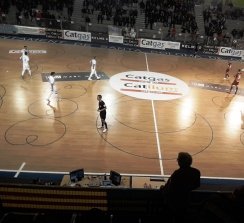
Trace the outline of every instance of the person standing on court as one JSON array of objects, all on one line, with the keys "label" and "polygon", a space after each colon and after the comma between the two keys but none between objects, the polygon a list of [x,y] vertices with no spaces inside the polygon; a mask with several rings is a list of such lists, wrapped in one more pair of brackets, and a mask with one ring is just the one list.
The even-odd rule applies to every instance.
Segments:
[{"label": "person standing on court", "polygon": [[98,108],[97,111],[100,112],[100,117],[102,125],[99,127],[97,128],[103,128],[103,133],[107,132],[108,128],[107,129],[106,116],[106,110],[107,108],[104,101],[102,99],[102,95],[97,95],[98,104]]},{"label": "person standing on court", "polygon": [[27,46],[23,46],[25,47],[21,50],[22,55],[24,55],[26,52],[28,56],[29,52],[29,51]]},{"label": "person standing on court", "polygon": [[231,69],[232,65],[232,63],[230,62],[228,62],[227,68],[226,68],[224,80],[228,80],[229,78],[229,73]]},{"label": "person standing on court", "polygon": [[192,156],[188,153],[184,152],[180,152],[178,155],[177,161],[180,169],[175,170],[168,180],[165,185],[160,188],[162,192],[163,198],[165,202],[166,206],[169,210],[170,217],[174,223],[179,223],[185,222],[184,220],[189,202],[190,196],[190,192],[195,189],[197,189],[200,185],[200,178],[201,174],[199,170],[195,168],[191,167],[192,163]]},{"label": "person standing on court", "polygon": [[96,69],[97,61],[96,63],[96,59],[95,55],[91,61],[90,59],[91,69],[90,75],[88,79],[88,80],[92,80],[92,76],[95,75],[98,80],[101,78],[97,75]]},{"label": "person standing on court", "polygon": [[197,55],[199,48],[199,44],[197,42],[194,47],[194,58],[198,57],[197,56]]},{"label": "person standing on court", "polygon": [[234,80],[231,85],[230,89],[228,93],[231,93],[232,90],[235,85],[236,90],[235,88],[235,94],[237,94],[238,88],[239,83],[241,78],[241,69],[238,69],[238,71],[234,76]]},{"label": "person standing on court", "polygon": [[26,70],[27,71],[28,71],[31,78],[31,72],[29,62],[30,60],[27,52],[24,52],[20,58],[20,60],[22,60],[23,67],[21,75],[22,78],[22,80]]},{"label": "person standing on court", "polygon": [[55,72],[51,72],[49,76],[48,77],[48,81],[50,85],[51,89],[51,91],[47,99],[47,100],[49,104],[50,100],[51,97],[54,93],[57,94],[55,87]]}]

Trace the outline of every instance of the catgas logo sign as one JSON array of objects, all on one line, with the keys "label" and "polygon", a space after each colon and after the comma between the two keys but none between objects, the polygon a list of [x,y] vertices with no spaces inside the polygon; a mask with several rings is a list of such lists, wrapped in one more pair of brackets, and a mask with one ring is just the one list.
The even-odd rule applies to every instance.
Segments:
[{"label": "catgas logo sign", "polygon": [[188,94],[189,89],[186,83],[174,77],[164,74],[152,72],[144,71],[132,71],[128,72],[118,73],[110,78],[110,85],[116,90],[126,95],[142,99],[155,100],[171,100],[183,97]]},{"label": "catgas logo sign", "polygon": [[242,56],[242,50],[236,50],[231,48],[225,47],[220,47],[219,50],[219,55],[227,56],[240,57]]},{"label": "catgas logo sign", "polygon": [[140,39],[139,46],[145,48],[163,49],[165,49],[165,41],[154,40],[148,39]]},{"label": "catgas logo sign", "polygon": [[64,39],[71,40],[82,41],[91,42],[91,33],[85,32],[78,32],[74,31],[64,30]]}]

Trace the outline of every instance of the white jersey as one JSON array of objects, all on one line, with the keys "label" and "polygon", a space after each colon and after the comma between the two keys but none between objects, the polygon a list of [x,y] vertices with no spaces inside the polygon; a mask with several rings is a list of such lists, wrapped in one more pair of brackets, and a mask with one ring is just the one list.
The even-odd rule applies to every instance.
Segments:
[{"label": "white jersey", "polygon": [[28,56],[29,50],[25,49],[23,49],[21,50],[22,56],[26,54],[25,53],[26,51]]},{"label": "white jersey", "polygon": [[54,76],[50,76],[48,77],[49,81],[50,84],[54,84],[55,83],[55,79]]},{"label": "white jersey", "polygon": [[29,69],[29,56],[25,55],[23,55],[19,58],[22,60],[24,70],[25,69]]},{"label": "white jersey", "polygon": [[93,59],[90,61],[91,65],[91,69],[96,69],[96,61],[97,60]]}]

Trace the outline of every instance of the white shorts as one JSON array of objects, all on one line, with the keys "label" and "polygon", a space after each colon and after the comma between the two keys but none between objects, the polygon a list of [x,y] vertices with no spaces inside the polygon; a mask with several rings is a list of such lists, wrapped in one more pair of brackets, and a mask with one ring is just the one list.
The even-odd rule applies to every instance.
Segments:
[{"label": "white shorts", "polygon": [[23,70],[30,70],[30,68],[29,64],[23,64]]}]

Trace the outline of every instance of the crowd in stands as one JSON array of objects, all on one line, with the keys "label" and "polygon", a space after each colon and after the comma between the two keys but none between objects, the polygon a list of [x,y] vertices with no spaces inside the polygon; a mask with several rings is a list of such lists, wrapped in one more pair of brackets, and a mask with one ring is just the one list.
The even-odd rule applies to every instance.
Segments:
[{"label": "crowd in stands", "polygon": [[1,0],[0,3],[0,13],[3,14],[1,13],[8,14],[11,3],[9,0]]},{"label": "crowd in stands", "polygon": [[122,29],[122,36],[134,39],[136,36],[136,30],[132,27],[125,27],[123,28]]},{"label": "crowd in stands", "polygon": [[163,23],[165,27],[173,27],[176,25],[182,25],[182,32],[194,32],[197,30],[197,26],[194,15],[194,0],[173,1],[161,0],[146,0],[145,3],[141,0],[140,4],[140,8],[141,12],[145,11],[145,21],[146,29],[149,25],[150,29],[153,29],[153,24],[158,22]]},{"label": "crowd in stands", "polygon": [[207,35],[209,36],[213,36],[215,32],[216,33],[219,35],[222,33],[223,29],[227,28],[225,26],[226,19],[221,9],[209,7],[208,9],[205,9],[203,13],[204,17],[205,30]]},{"label": "crowd in stands", "polygon": [[230,27],[227,27],[226,22],[227,18],[232,20],[242,18],[240,17],[244,15],[240,8],[234,8],[234,7],[231,1],[226,1],[226,5],[223,5],[221,1],[220,1],[215,4],[210,4],[208,8],[206,8],[203,12],[205,28],[205,32],[208,37],[211,37],[212,40],[215,45],[225,45],[225,43],[229,44],[233,44],[232,40],[233,41],[236,42],[236,39],[242,39],[244,30],[241,26],[240,29],[232,28],[234,29],[230,30]]},{"label": "crowd in stands", "polygon": [[[15,13],[16,20],[16,24],[21,25],[23,20],[35,21],[36,20],[37,21],[37,25],[40,25],[38,21],[42,19],[62,19],[70,21],[71,20],[71,16],[73,12],[73,4],[74,0],[58,0],[60,1],[52,0],[2,0],[0,3],[0,13],[5,15],[8,14],[9,10],[11,6],[15,6],[16,8],[16,15]],[[67,8],[67,17],[63,16],[63,11],[64,7]]]},{"label": "crowd in stands", "polygon": [[6,14],[10,13],[9,12],[9,9],[11,4],[10,1],[6,0],[1,0],[0,3],[0,23],[5,23],[6,21]]},{"label": "crowd in stands", "polygon": [[235,7],[231,0],[226,0],[225,2],[224,9],[225,7],[224,12],[227,19],[231,19],[235,20],[239,19],[244,20],[244,10],[241,8]]},{"label": "crowd in stands", "polygon": [[81,12],[83,16],[86,15],[86,22],[91,20],[90,19],[89,15],[93,15],[94,11],[98,11],[97,18],[97,23],[103,24],[103,20],[109,21],[113,20],[113,25],[117,26],[130,27],[134,27],[136,22],[136,18],[138,14],[137,7],[138,0],[100,0],[102,1],[96,0],[84,0],[83,2],[83,6]]},{"label": "crowd in stands", "polygon": [[[203,2],[200,0],[116,0],[83,0],[81,15],[85,20],[86,25],[92,23],[110,25],[121,27],[124,36],[134,38],[138,31],[136,28],[142,29],[159,30],[159,26],[166,28],[169,32],[163,37],[171,40],[175,40],[179,33],[191,36],[191,40],[196,40],[198,33],[198,27],[195,19],[194,8],[195,5]],[[70,21],[73,11],[74,0],[0,0],[0,23],[6,22],[6,16],[9,12],[11,4],[16,7],[16,23],[20,25],[28,21],[34,21],[37,26],[46,26],[55,28],[55,20]],[[203,11],[206,36],[213,39],[214,44],[228,44],[235,39],[243,39],[243,35],[244,29],[234,27],[233,30],[226,26],[226,19],[233,19],[244,18],[244,14],[243,10],[234,6],[230,0],[226,0],[224,5],[222,1],[216,1]],[[44,18],[51,20],[48,24],[39,22]],[[67,18],[63,14],[63,7],[67,8]],[[139,22],[141,18],[146,20]],[[145,24],[144,28],[139,26]],[[182,29],[179,31],[179,26]]]},{"label": "crowd in stands", "polygon": [[[145,21],[142,22],[145,23],[145,27],[140,27],[153,30],[156,23],[162,23],[164,27],[168,27],[169,31],[168,37],[174,39],[176,34],[176,25],[181,25],[183,33],[187,32],[195,35],[198,29],[197,24],[195,20],[194,13],[194,5],[197,0],[181,0],[183,1],[173,0],[171,1],[165,0],[102,0],[83,0],[83,6],[81,11],[82,15],[85,19],[86,23],[90,23],[94,13],[96,10],[97,16],[97,23],[102,24],[106,21],[112,21],[113,25],[123,27],[127,27],[127,29],[133,28],[135,30],[136,21],[139,15],[145,14]],[[129,33],[126,30],[125,33]]]}]

